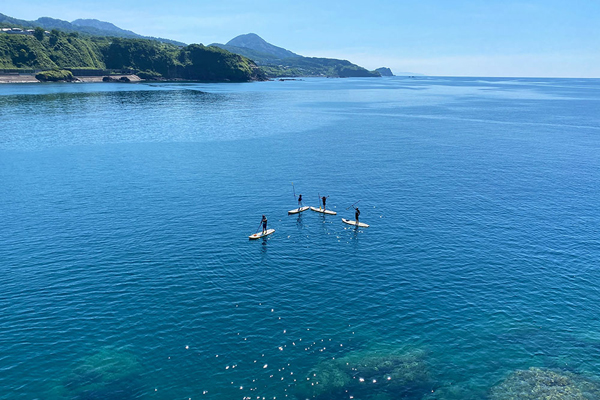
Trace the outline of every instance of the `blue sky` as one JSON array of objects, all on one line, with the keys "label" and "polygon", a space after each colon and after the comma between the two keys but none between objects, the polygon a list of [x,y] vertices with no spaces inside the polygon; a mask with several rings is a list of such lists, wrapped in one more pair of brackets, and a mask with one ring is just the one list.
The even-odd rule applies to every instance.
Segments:
[{"label": "blue sky", "polygon": [[434,75],[458,76],[561,77],[600,77],[600,1],[594,0],[530,0],[512,1],[436,0],[392,1],[382,0],[360,1],[307,0],[291,2],[281,0],[227,1],[202,0],[195,2],[178,0],[164,1],[147,0],[134,2],[109,0],[95,1],[51,0],[5,1],[0,12],[18,18],[32,20],[45,15],[70,21],[79,18],[94,18],[111,22],[120,27],[145,35],[169,38],[189,43],[223,43],[240,34],[254,32],[269,42],[303,55],[346,59],[370,69],[388,65],[395,72],[406,71]]}]

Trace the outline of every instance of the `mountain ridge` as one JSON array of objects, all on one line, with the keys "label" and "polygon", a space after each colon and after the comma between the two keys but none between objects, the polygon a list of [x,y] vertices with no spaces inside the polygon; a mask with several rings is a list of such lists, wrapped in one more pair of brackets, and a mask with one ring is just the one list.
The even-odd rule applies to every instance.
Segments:
[{"label": "mountain ridge", "polygon": [[237,36],[225,44],[214,43],[210,45],[244,56],[254,61],[265,73],[269,78],[286,77],[316,76],[339,77],[381,77],[380,73],[376,71],[369,71],[364,68],[345,60],[301,56],[284,48],[273,45],[267,42],[255,33],[251,33]]},{"label": "mountain ridge", "polygon": [[112,23],[95,19],[77,19],[70,22],[74,25],[93,28],[102,30],[115,32],[117,33],[128,34],[137,36],[141,36],[132,31],[123,29],[118,27]]},{"label": "mountain ridge", "polygon": [[185,43],[163,38],[144,36],[131,31],[122,29],[111,23],[92,19],[77,19],[72,22],[48,17],[41,17],[33,21],[23,20],[11,17],[4,14],[0,13],[0,26],[31,28],[40,27],[47,30],[57,29],[69,33],[75,32],[95,36],[112,36],[126,38],[153,40],[178,46],[185,46]]}]

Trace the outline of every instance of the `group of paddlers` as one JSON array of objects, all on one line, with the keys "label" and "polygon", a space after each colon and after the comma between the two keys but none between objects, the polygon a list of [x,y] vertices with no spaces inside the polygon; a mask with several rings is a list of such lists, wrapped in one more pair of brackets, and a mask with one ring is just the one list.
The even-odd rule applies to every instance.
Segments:
[{"label": "group of paddlers", "polygon": [[[267,217],[263,214],[261,222],[263,230],[263,234],[267,232]],[[358,226],[359,221],[360,211],[358,207],[354,207],[356,203],[351,206],[355,211],[355,217],[356,223]],[[329,196],[319,196],[321,202],[323,207],[323,210],[326,210],[326,201]],[[303,199],[301,194],[299,194],[298,197],[298,208],[300,209],[304,208],[302,203]]]}]

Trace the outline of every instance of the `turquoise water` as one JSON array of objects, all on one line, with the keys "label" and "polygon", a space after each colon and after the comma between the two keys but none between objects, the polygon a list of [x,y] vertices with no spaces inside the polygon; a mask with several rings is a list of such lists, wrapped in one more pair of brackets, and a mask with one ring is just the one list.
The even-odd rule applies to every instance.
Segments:
[{"label": "turquoise water", "polygon": [[[370,79],[320,79],[240,84],[48,84],[0,86],[0,394],[1,399],[305,399],[485,399],[511,372],[539,366],[594,381],[600,377],[600,201],[600,81],[555,79],[376,78]],[[329,195],[328,205],[339,214],[327,217],[310,211],[290,217],[286,211],[296,207],[292,184],[308,205],[317,205],[317,195]],[[265,240],[249,241],[247,236],[255,232],[264,213],[276,232]],[[341,223],[341,217],[354,218],[350,205],[357,202],[368,228],[358,230]],[[332,365],[338,362],[354,369],[348,383]],[[394,365],[391,370],[380,367],[386,360]]]}]

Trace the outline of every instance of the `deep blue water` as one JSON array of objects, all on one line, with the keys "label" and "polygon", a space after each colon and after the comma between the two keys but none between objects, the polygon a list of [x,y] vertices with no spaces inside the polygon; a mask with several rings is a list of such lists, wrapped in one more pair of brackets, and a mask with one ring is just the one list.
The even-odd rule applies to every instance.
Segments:
[{"label": "deep blue water", "polygon": [[[483,399],[513,371],[539,367],[568,372],[595,381],[600,375],[600,81],[567,79],[374,78],[370,79],[320,79],[240,84],[48,84],[0,86],[0,399],[258,399],[301,399],[321,393],[320,399]],[[360,374],[331,393],[307,384],[336,387],[321,369],[327,359],[366,365],[385,356],[403,365],[388,382]],[[286,211],[296,207],[292,184],[308,205],[317,205],[317,195],[329,195],[328,204],[339,215],[325,216],[310,211],[290,217]],[[249,241],[247,236],[255,232],[263,213],[276,232],[266,240]],[[341,223],[341,217],[354,218],[350,205],[358,201],[362,220],[372,227],[358,230]],[[403,379],[402,388],[388,386]]]}]

